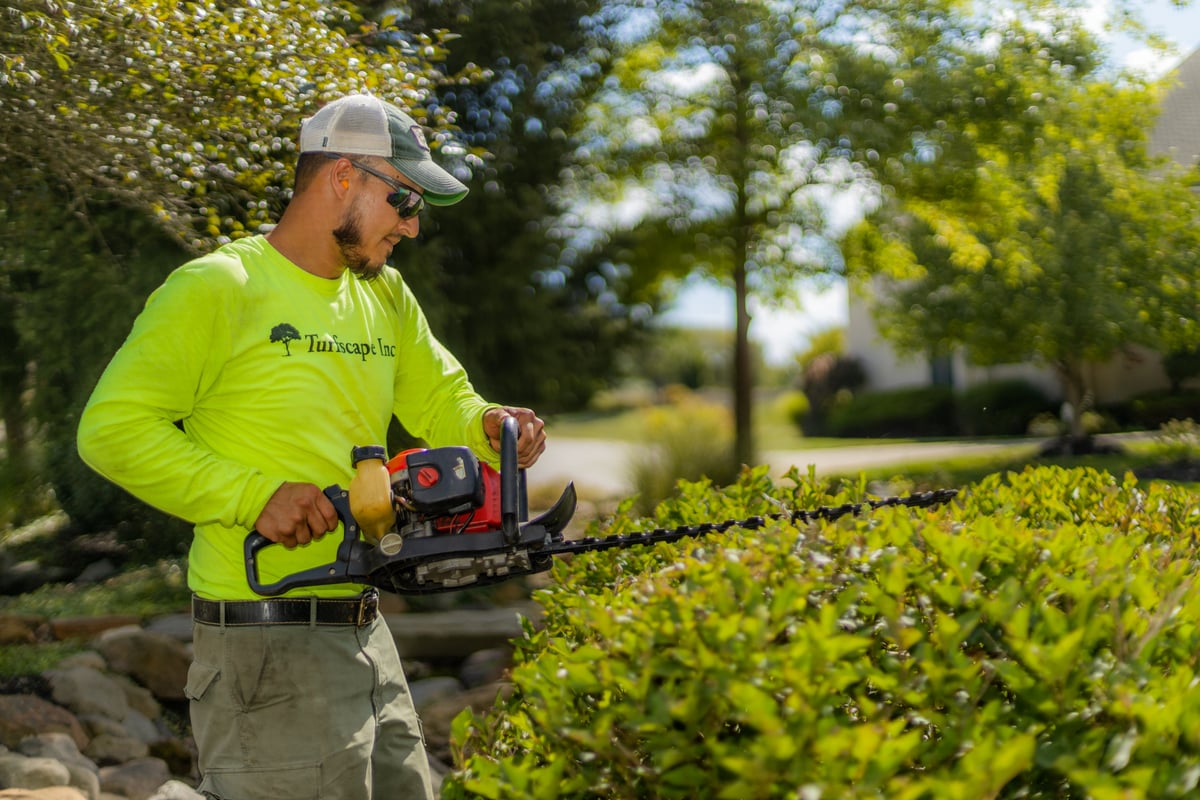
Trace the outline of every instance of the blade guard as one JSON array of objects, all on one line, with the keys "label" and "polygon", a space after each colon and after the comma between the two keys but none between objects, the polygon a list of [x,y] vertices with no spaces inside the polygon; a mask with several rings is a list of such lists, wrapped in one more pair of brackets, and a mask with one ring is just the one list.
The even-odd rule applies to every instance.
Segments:
[{"label": "blade guard", "polygon": [[257,555],[265,548],[277,544],[253,530],[243,542],[248,584],[255,593],[266,596],[276,596],[297,588],[344,583],[364,583],[394,590],[393,584],[386,581],[388,571],[394,569],[397,561],[429,559],[445,556],[448,550],[468,556],[476,552],[491,552],[523,546],[529,547],[558,534],[573,514],[575,503],[574,486],[570,485],[552,509],[533,522],[523,534],[521,522],[525,515],[524,490],[524,471],[518,468],[517,450],[518,428],[514,417],[505,417],[502,426],[500,460],[501,530],[490,534],[472,534],[468,537],[449,535],[430,537],[406,542],[399,556],[388,556],[360,538],[358,525],[350,511],[348,491],[335,484],[324,490],[343,524],[343,537],[334,562],[299,572],[272,583],[262,583],[258,571]]}]

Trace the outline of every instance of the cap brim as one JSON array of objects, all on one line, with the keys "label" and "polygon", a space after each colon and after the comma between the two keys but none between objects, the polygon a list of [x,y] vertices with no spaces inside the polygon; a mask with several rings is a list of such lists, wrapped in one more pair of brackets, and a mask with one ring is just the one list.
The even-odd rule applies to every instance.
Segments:
[{"label": "cap brim", "polygon": [[462,200],[468,193],[468,187],[448,172],[431,160],[413,160],[397,158],[386,158],[388,162],[423,190],[423,197],[426,203],[436,206],[450,206]]}]

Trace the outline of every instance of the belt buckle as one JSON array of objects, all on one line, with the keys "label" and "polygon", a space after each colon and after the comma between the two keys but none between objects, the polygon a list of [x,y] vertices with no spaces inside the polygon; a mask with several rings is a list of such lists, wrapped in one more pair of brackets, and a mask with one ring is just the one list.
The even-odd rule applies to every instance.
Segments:
[{"label": "belt buckle", "polygon": [[358,608],[356,627],[361,627],[373,621],[377,615],[378,601],[379,599],[377,591],[373,590],[362,596]]}]

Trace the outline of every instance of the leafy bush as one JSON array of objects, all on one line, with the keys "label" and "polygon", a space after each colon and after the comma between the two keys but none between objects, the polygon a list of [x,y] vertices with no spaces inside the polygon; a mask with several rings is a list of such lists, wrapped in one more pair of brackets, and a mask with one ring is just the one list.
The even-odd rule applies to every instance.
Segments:
[{"label": "leafy bush", "polygon": [[1175,420],[1163,424],[1154,439],[1151,451],[1166,461],[1184,461],[1200,457],[1200,426],[1192,418],[1184,420]]},{"label": "leafy bush", "polygon": [[857,395],[844,405],[837,406],[830,412],[827,425],[830,435],[848,437],[914,437],[947,436],[955,434],[955,398],[952,390],[947,387],[920,387]]},{"label": "leafy bush", "polygon": [[1133,399],[1129,404],[1129,423],[1134,427],[1144,430],[1153,430],[1172,420],[1178,420],[1195,417],[1200,405],[1200,392],[1191,391],[1174,394],[1156,394],[1144,395]]},{"label": "leafy bush", "polygon": [[1025,433],[1032,421],[1041,413],[1054,413],[1055,405],[1043,391],[1028,382],[1020,380],[1006,380],[972,386],[963,391],[957,399],[957,411],[961,434],[972,436],[1020,435]]},{"label": "leafy bush", "polygon": [[1167,375],[1173,393],[1178,393],[1186,381],[1200,376],[1200,349],[1188,349],[1169,352],[1163,359],[1163,368]]},{"label": "leafy bush", "polygon": [[835,408],[840,396],[852,393],[866,383],[866,372],[860,360],[855,357],[833,352],[824,352],[805,362],[802,371],[803,388],[811,407],[805,425],[813,434],[822,435],[832,432],[828,418]]},{"label": "leafy bush", "polygon": [[[933,510],[882,509],[866,517],[796,526],[783,524],[669,545],[598,553],[555,563],[553,585],[536,595],[546,610],[545,625],[518,642],[512,696],[483,716],[463,711],[454,724],[457,770],[446,779],[443,797],[532,798],[1093,798],[1194,796],[1200,781],[1200,688],[1194,654],[1200,651],[1200,594],[1194,590],[1198,545],[1190,535],[1200,510],[1196,495],[1169,485],[1143,486],[1093,470],[1046,467],[984,478],[949,507]],[[857,499],[858,492],[830,496],[823,485],[791,475],[791,487],[775,487],[759,469],[722,493],[694,483],[644,522],[619,514],[607,533],[771,512],[777,501],[799,507]]]},{"label": "leafy bush", "polygon": [[791,390],[780,395],[775,402],[775,410],[784,418],[793,424],[802,432],[804,423],[810,412],[811,408],[808,398],[804,392],[796,390]]},{"label": "leafy bush", "polygon": [[737,476],[733,463],[733,427],[728,409],[721,405],[705,402],[691,395],[678,394],[670,405],[644,410],[645,437],[630,465],[631,480],[637,490],[636,507],[646,513],[671,494],[678,480],[696,481],[706,477],[718,485],[732,483]]}]

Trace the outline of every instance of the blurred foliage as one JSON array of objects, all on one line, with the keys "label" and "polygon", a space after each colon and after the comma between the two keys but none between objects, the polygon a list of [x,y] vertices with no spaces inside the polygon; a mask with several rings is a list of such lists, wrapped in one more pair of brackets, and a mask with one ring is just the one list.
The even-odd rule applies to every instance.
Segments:
[{"label": "blurred foliage", "polygon": [[[1036,20],[1008,22],[995,49],[975,54],[977,85],[970,90],[982,106],[1002,113],[981,120],[989,134],[980,136],[973,125],[948,124],[930,136],[928,167],[893,183],[893,194],[850,237],[845,251],[853,275],[875,279],[876,314],[883,332],[902,352],[938,356],[962,345],[974,363],[995,364],[1032,360],[1055,370],[1065,400],[1080,409],[1086,400],[1086,365],[1106,362],[1132,343],[1164,351],[1195,346],[1200,339],[1200,325],[1195,314],[1200,284],[1200,173],[1148,155],[1146,145],[1162,94],[1171,83],[1151,84],[1132,76],[1105,78],[1079,19],[1064,14],[1055,27],[1059,45],[1047,46],[1045,32]],[[965,174],[946,153],[965,150],[975,153],[978,167]],[[1074,436],[1083,434],[1076,414]]]},{"label": "blurred foliage", "polygon": [[1183,461],[1200,459],[1200,426],[1191,418],[1179,420],[1173,420],[1163,424],[1155,435],[1152,450],[1153,454],[1168,461]]},{"label": "blurred foliage", "polygon": [[846,353],[847,347],[847,329],[843,326],[834,326],[816,332],[809,337],[809,343],[807,349],[795,358],[802,370],[816,359],[827,354],[837,355]]},{"label": "blurred foliage", "polygon": [[952,388],[940,386],[926,386],[857,394],[835,403],[830,409],[825,423],[827,435],[846,437],[948,437],[956,434],[955,405],[956,399]]},{"label": "blurred foliage", "polygon": [[804,363],[801,372],[801,383],[809,402],[809,413],[804,422],[811,435],[854,435],[849,433],[835,433],[830,417],[839,406],[843,405],[866,383],[867,375],[860,359],[837,351],[830,351],[816,355]]},{"label": "blurred foliage", "polygon": [[694,481],[705,479],[718,486],[726,485],[736,480],[737,472],[730,467],[733,439],[730,415],[727,406],[706,401],[679,386],[670,404],[642,410],[644,433],[630,464],[630,484],[635,487],[634,509],[647,513],[672,494],[679,481]]},{"label": "blurred foliage", "polygon": [[126,572],[101,583],[89,585],[61,584],[50,585],[16,597],[0,597],[0,611],[33,615],[48,618],[115,615],[119,614],[152,616],[189,609],[191,596],[186,584],[185,569],[181,559],[154,562]]},{"label": "blurred foliage", "polygon": [[1179,393],[1184,383],[1192,379],[1200,378],[1200,346],[1190,348],[1174,350],[1166,354],[1163,359],[1163,366],[1171,385],[1171,393]]},{"label": "blurred foliage", "polygon": [[[1017,0],[1008,14],[956,0],[876,0],[839,4],[811,1],[678,0],[649,4],[634,0],[610,0],[589,20],[599,67],[606,73],[578,119],[572,167],[563,173],[561,192],[574,201],[562,224],[578,254],[602,253],[626,269],[648,302],[671,280],[698,273],[732,285],[735,297],[734,387],[735,462],[751,461],[751,369],[747,295],[784,301],[799,276],[839,274],[845,266],[836,244],[846,223],[832,212],[834,197],[893,211],[892,197],[903,201],[902,213],[932,222],[956,251],[974,257],[967,211],[940,210],[940,197],[978,197],[990,163],[1034,158],[1062,125],[1086,127],[1073,93],[1059,91],[1087,79],[1102,56],[1097,41],[1081,24],[1083,1]],[[1136,3],[1115,3],[1119,22],[1129,22]]]},{"label": "blurred foliage", "polygon": [[[553,585],[535,595],[546,610],[542,629],[527,628],[512,674],[514,692],[486,714],[462,713],[455,721],[456,768],[442,790],[448,798],[723,797],[944,798],[1182,797],[1195,793],[1200,767],[1196,736],[1200,697],[1193,661],[1200,639],[1200,596],[1193,590],[1198,558],[1194,537],[1183,535],[1199,512],[1196,493],[1090,470],[1046,468],[986,477],[949,506],[934,510],[891,509],[809,525],[782,524],[649,548],[607,551],[556,563]],[[809,477],[778,487],[756,470],[722,493],[697,484],[644,520],[616,519],[616,530],[772,513],[775,503],[800,508],[862,499],[861,486],[837,495]]]},{"label": "blurred foliage", "polygon": [[405,26],[418,30],[454,29],[455,37],[447,63],[451,71],[485,67],[486,80],[443,85],[436,93],[437,100],[453,111],[462,140],[487,155],[472,171],[471,194],[455,207],[440,209],[423,222],[422,246],[397,252],[393,259],[422,301],[436,333],[463,362],[484,395],[550,412],[580,409],[612,377],[621,350],[637,341],[647,310],[631,303],[626,278],[604,261],[567,264],[552,225],[563,209],[546,188],[556,183],[571,145],[565,132],[572,127],[579,100],[594,79],[577,65],[587,56],[580,23],[598,8],[598,0],[461,0],[454,2],[413,0]]},{"label": "blurred foliage", "polygon": [[1021,435],[1027,432],[1031,423],[1038,415],[1057,411],[1058,405],[1039,388],[1025,381],[1014,379],[978,384],[967,388],[955,397],[957,432],[966,436],[990,436]]}]

